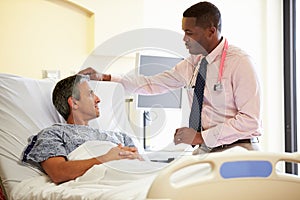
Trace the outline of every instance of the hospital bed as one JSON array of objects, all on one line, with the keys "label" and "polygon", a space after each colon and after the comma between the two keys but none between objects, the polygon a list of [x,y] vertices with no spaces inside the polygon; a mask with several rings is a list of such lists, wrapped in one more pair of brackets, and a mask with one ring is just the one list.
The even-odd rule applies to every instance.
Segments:
[{"label": "hospital bed", "polygon": [[[21,163],[20,158],[28,137],[42,129],[58,122],[64,122],[54,108],[51,101],[51,93],[56,81],[48,79],[38,80],[7,74],[0,74],[0,175],[4,188],[9,199],[108,199],[182,199],[230,199],[300,199],[300,181],[299,176],[286,174],[276,170],[277,163],[283,161],[300,163],[300,153],[283,153],[249,152],[241,148],[235,148],[226,152],[199,155],[193,156],[186,152],[176,153],[177,158],[170,163],[156,163],[146,160],[145,164],[141,164],[136,161],[111,162],[106,165],[95,166],[81,177],[56,186],[47,176],[37,169]],[[107,130],[122,131],[135,136],[130,128],[125,111],[124,90],[120,84],[108,82],[92,82],[95,92],[101,99],[100,107],[102,117],[91,122],[91,126]],[[107,145],[94,143],[83,145],[74,151],[74,155],[78,157],[89,154],[100,145]]]}]

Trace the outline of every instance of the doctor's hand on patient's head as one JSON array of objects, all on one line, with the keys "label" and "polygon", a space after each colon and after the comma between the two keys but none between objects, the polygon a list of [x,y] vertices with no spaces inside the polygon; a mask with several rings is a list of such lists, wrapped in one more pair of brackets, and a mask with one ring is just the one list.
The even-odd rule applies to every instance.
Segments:
[{"label": "doctor's hand on patient's head", "polygon": [[90,67],[85,69],[84,69],[78,72],[78,74],[89,75],[89,76],[91,80],[102,81],[110,81],[111,79],[111,75],[109,74],[105,74],[98,72],[94,69]]}]

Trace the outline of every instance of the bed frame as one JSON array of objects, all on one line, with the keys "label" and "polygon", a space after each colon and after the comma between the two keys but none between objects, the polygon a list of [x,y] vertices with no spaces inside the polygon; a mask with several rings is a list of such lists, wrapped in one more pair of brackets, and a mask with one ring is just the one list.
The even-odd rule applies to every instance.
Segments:
[{"label": "bed frame", "polygon": [[[212,153],[206,156],[186,156],[179,160],[175,163],[159,173],[157,177],[152,184],[147,197],[148,200],[168,199],[177,200],[187,199],[191,200],[202,199],[239,199],[248,200],[259,199],[264,200],[268,199],[277,200],[287,199],[292,200],[296,200],[300,199],[300,176],[277,172],[276,168],[284,161],[289,162],[300,163],[300,153],[285,153],[281,154],[277,153],[257,152],[232,152],[230,156],[219,153]],[[177,185],[171,182],[173,174],[189,166],[206,163],[210,165],[211,171],[204,177],[194,182],[183,185]]]}]

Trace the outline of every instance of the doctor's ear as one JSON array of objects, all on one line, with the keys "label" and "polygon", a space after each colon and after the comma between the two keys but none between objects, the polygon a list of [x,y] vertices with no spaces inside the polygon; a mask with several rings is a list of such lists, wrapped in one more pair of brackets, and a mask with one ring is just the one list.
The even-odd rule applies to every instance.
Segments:
[{"label": "doctor's ear", "polygon": [[78,109],[78,106],[77,101],[74,97],[70,96],[68,99],[68,103],[70,108],[73,109]]},{"label": "doctor's ear", "polygon": [[207,33],[209,38],[210,38],[216,34],[218,34],[218,31],[216,27],[212,26],[208,28],[207,29]]}]

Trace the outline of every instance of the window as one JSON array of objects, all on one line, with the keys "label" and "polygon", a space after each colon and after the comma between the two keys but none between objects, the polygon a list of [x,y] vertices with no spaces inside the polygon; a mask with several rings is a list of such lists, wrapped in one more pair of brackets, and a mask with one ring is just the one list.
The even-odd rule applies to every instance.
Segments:
[{"label": "window", "polygon": [[[300,87],[297,81],[300,77],[297,73],[296,66],[296,0],[283,0],[284,22],[284,85],[285,119],[285,152],[297,152],[297,112],[297,108],[300,107],[300,103],[297,107],[297,91],[298,89],[300,92]],[[298,166],[294,163],[286,163],[286,172],[289,173],[298,174]]]},{"label": "window", "polygon": [[[300,20],[300,12],[297,12],[295,13],[296,17],[296,22],[298,22],[298,26],[295,22],[296,26],[296,47],[296,66],[298,66],[298,70],[296,72],[296,80],[297,94],[300,94],[300,72],[299,68],[300,60],[300,28],[299,24]],[[300,96],[298,96],[297,101],[297,113],[300,113]],[[297,140],[297,149],[299,152],[300,148],[300,135],[298,135]],[[300,11],[300,5],[299,0],[297,5],[296,0],[295,3],[296,11]],[[298,116],[297,119],[297,124],[299,124],[300,125],[300,116]],[[300,131],[300,127],[299,125],[297,128],[297,133],[299,133]],[[300,170],[300,166],[298,163],[298,173]],[[298,39],[297,37],[298,35]]]}]

